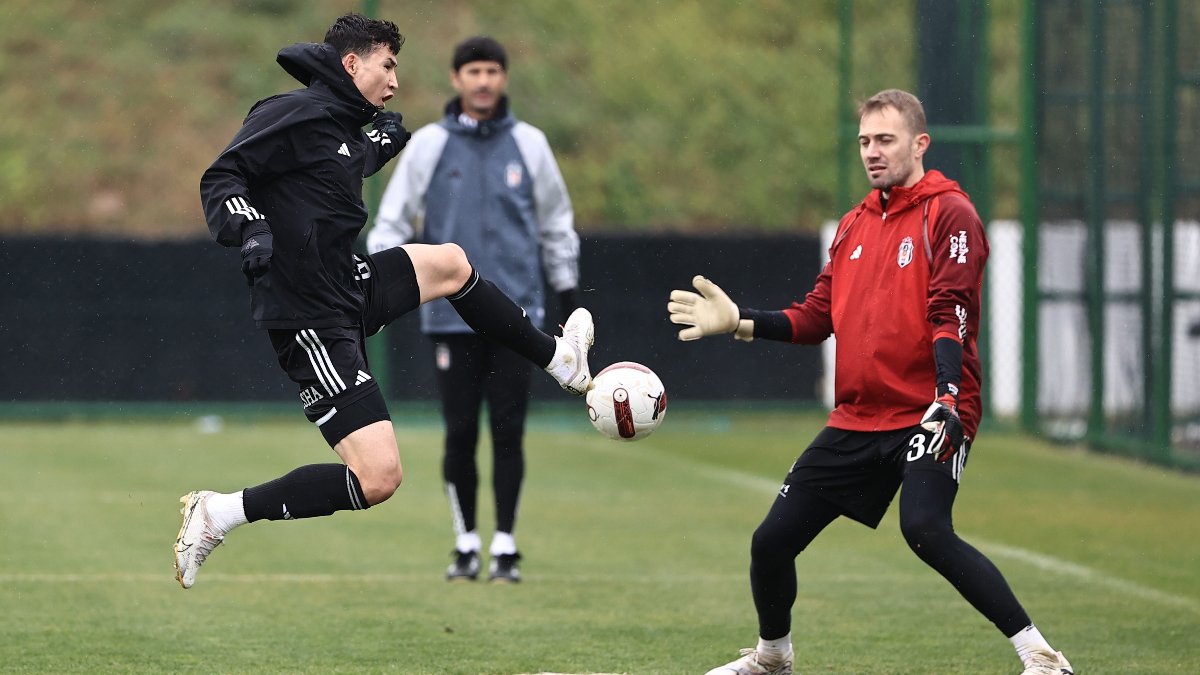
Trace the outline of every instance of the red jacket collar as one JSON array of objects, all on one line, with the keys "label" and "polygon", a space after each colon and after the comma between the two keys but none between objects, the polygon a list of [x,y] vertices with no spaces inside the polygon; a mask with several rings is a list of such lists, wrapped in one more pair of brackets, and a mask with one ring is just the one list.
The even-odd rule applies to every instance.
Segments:
[{"label": "red jacket collar", "polygon": [[[889,215],[897,213],[922,203],[931,197],[948,192],[956,192],[965,195],[958,183],[945,177],[940,171],[929,169],[917,183],[910,187],[893,187],[889,192],[887,207]],[[880,190],[871,190],[862,203],[865,208],[875,213],[882,213],[883,209]]]}]

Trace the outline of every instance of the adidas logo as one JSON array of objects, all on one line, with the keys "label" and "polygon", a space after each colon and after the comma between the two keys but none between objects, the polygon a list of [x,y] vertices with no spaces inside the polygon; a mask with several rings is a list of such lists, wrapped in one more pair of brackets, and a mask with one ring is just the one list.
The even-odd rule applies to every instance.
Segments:
[{"label": "adidas logo", "polygon": [[860,243],[848,259],[852,260],[856,260],[860,258],[862,253],[862,246]]},{"label": "adidas logo", "polygon": [[346,144],[343,142],[338,150],[338,154],[346,156],[346,157],[350,157],[350,153]]},{"label": "adidas logo", "polygon": [[363,383],[372,380],[371,376],[367,373],[359,369],[358,374],[356,381],[356,385],[362,385]]}]

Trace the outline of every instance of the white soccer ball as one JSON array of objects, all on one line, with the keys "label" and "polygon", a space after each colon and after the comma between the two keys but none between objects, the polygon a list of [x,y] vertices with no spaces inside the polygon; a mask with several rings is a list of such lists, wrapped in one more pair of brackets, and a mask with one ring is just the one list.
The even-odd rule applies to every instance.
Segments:
[{"label": "white soccer ball", "polygon": [[658,376],[646,366],[633,362],[626,361],[612,364],[595,375],[593,379],[594,386],[586,395],[589,418],[596,429],[613,440],[630,441],[644,438],[652,433],[661,425],[666,413],[667,398],[664,386]]}]

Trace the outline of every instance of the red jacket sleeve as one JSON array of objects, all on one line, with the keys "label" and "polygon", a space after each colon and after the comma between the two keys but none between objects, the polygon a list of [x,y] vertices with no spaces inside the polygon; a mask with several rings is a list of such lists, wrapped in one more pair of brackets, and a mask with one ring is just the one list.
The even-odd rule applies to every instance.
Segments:
[{"label": "red jacket sleeve", "polygon": [[927,312],[927,318],[931,326],[931,340],[948,337],[960,342],[978,330],[984,267],[989,253],[989,246],[980,218],[971,203],[961,195],[950,192],[937,199],[936,212],[930,214],[929,236],[931,263]]},{"label": "red jacket sleeve", "polygon": [[792,329],[791,342],[797,344],[820,344],[833,333],[831,309],[831,262],[827,262],[819,275],[813,288],[806,296],[802,303],[794,303],[784,311],[791,323]]}]

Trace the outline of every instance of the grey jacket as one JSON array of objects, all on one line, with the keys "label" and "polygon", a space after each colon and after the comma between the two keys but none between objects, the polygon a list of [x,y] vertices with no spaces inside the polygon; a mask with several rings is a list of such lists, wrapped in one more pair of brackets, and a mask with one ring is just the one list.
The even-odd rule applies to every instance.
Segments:
[{"label": "grey jacket", "polygon": [[[412,136],[385,191],[374,224],[366,240],[370,254],[408,242],[460,244],[482,277],[491,281],[523,308],[536,326],[545,320],[545,282],[556,292],[578,287],[579,238],[574,228],[573,211],[567,189],[543,132],[517,119],[508,112],[506,97],[495,118],[477,123],[463,115],[458,98],[448,103],[442,121],[422,127]],[[445,299],[422,305],[422,330],[427,333],[459,333],[472,332]]]}]

